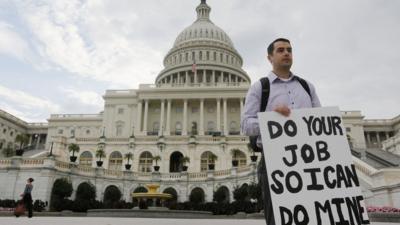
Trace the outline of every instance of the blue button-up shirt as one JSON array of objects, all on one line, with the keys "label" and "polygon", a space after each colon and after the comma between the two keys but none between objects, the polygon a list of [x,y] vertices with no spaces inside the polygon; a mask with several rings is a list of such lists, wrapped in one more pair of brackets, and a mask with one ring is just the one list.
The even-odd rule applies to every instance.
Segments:
[{"label": "blue button-up shirt", "polygon": [[[268,76],[270,84],[270,93],[266,109],[266,111],[273,111],[278,106],[286,105],[290,109],[306,108],[317,107],[321,106],[320,102],[313,85],[307,81],[310,88],[311,97],[298,81],[297,81],[292,74],[288,80],[282,80],[271,71]],[[248,136],[255,136],[260,134],[257,114],[260,110],[262,91],[262,86],[260,81],[256,81],[249,89],[246,97],[245,104],[241,117],[241,128],[243,133]],[[260,144],[260,137],[258,141]]]}]

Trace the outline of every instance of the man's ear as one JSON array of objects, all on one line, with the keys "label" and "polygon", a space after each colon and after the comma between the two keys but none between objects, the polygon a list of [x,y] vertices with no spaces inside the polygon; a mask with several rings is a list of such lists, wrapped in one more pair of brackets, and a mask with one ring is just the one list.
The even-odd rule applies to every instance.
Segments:
[{"label": "man's ear", "polygon": [[267,54],[267,58],[270,63],[272,63],[271,59],[271,55]]}]

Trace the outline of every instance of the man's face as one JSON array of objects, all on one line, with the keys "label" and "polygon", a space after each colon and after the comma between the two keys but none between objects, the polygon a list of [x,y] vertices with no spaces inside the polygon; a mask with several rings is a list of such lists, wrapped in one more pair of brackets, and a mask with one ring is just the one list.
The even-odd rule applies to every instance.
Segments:
[{"label": "man's face", "polygon": [[291,66],[293,62],[292,55],[292,48],[290,44],[286,42],[282,41],[277,41],[279,42],[274,43],[274,49],[272,55],[268,55],[268,58],[274,68],[283,68],[290,69]]}]

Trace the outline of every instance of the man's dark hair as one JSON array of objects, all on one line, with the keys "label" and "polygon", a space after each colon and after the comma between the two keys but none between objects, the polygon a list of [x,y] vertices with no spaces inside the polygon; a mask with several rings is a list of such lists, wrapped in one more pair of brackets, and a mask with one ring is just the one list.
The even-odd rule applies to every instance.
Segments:
[{"label": "man's dark hair", "polygon": [[279,38],[275,40],[271,43],[269,45],[267,49],[268,55],[272,55],[274,50],[274,45],[275,43],[280,41],[289,43],[290,45],[290,41],[287,39],[283,38]]},{"label": "man's dark hair", "polygon": [[33,182],[35,180],[32,178],[27,179],[30,181],[28,182]]}]

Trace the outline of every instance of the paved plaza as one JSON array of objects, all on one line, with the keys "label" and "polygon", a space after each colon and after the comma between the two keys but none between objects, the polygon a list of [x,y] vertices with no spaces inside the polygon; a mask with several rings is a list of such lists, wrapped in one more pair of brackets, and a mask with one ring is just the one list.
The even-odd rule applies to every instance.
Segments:
[{"label": "paved plaza", "polygon": [[[18,218],[12,217],[0,217],[0,224],[3,225],[72,225],[188,225],[186,224],[195,225],[205,225],[203,224],[212,225],[265,225],[265,222],[262,220],[252,220],[248,219],[244,220],[238,219],[157,219],[135,218],[113,218],[91,217],[35,217],[30,219],[25,217]],[[382,223],[376,222],[371,225],[395,225],[400,223]]]}]

